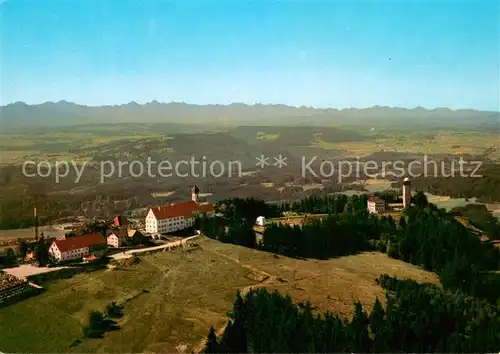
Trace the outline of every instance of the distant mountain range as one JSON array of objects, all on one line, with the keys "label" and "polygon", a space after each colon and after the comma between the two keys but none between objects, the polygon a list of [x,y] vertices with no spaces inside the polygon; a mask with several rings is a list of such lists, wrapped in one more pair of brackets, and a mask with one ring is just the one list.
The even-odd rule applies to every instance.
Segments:
[{"label": "distant mountain range", "polygon": [[278,125],[332,125],[330,124],[385,126],[413,126],[452,127],[456,125],[473,127],[483,129],[500,129],[500,112],[466,109],[454,110],[447,108],[439,108],[430,110],[420,107],[410,109],[379,106],[362,109],[351,108],[345,109],[319,109],[308,107],[293,107],[284,105],[264,104],[249,105],[240,103],[225,105],[198,105],[183,103],[162,103],[154,101],[142,105],[135,102],[120,105],[94,106],[86,106],[64,101],[30,105],[20,101],[0,107],[0,122],[4,128],[13,127],[63,126],[80,124],[138,123],[168,123],[237,125],[241,124]]}]

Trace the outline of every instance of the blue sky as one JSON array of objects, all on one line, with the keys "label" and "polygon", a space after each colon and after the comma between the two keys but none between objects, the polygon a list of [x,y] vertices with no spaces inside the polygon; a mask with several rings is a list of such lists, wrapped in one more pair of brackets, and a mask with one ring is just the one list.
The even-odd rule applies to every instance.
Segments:
[{"label": "blue sky", "polygon": [[33,0],[7,0],[0,3],[2,44],[2,104],[20,101],[31,103],[65,100],[89,105],[118,104],[134,101],[141,103],[156,100],[164,102],[177,101],[202,104],[253,103],[257,102],[341,108],[380,105],[408,107],[422,106],[428,108],[442,107],[499,110],[499,29],[499,2],[495,0],[469,1],[248,1],[177,1]]}]

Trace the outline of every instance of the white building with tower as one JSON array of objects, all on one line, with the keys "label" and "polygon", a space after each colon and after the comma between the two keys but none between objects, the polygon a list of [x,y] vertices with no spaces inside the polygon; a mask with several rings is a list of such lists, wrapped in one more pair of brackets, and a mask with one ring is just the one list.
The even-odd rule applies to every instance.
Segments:
[{"label": "white building with tower", "polygon": [[202,214],[209,216],[213,216],[215,211],[212,204],[199,202],[199,188],[195,184],[191,190],[191,201],[179,203],[173,203],[161,206],[157,206],[150,208],[145,221],[145,231],[150,234],[161,234],[178,231],[194,226],[196,216]]},{"label": "white building with tower", "polygon": [[411,204],[411,182],[409,178],[407,177],[406,177],[403,182],[403,208],[406,208],[410,206]]}]

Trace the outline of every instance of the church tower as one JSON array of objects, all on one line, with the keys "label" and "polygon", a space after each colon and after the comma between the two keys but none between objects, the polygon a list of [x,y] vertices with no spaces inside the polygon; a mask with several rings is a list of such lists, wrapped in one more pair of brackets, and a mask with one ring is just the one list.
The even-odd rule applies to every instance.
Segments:
[{"label": "church tower", "polygon": [[403,207],[406,208],[410,206],[411,202],[411,183],[408,177],[406,177],[403,182]]},{"label": "church tower", "polygon": [[197,185],[195,184],[191,189],[192,202],[193,201],[197,203],[199,202],[199,189]]}]

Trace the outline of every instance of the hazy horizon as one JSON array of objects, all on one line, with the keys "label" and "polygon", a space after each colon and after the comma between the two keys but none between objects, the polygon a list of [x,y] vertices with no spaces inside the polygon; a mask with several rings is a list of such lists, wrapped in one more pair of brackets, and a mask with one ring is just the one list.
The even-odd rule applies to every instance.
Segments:
[{"label": "hazy horizon", "polygon": [[500,111],[499,75],[499,3],[493,0],[461,2],[442,1],[412,2],[278,2],[258,1],[237,3],[226,1],[215,2],[113,1],[48,1],[8,0],[0,3],[2,22],[2,82],[1,106],[21,101],[31,105],[63,100],[89,106],[121,105],[134,101],[142,105],[153,100],[201,105],[268,104],[325,109],[369,108],[377,106],[411,109],[421,107],[430,110],[440,108]]},{"label": "hazy horizon", "polygon": [[448,107],[430,107],[418,106],[412,107],[390,106],[377,105],[362,107],[324,107],[301,105],[303,106],[289,105],[280,103],[254,102],[256,103],[232,102],[226,104],[212,103],[201,104],[195,102],[165,101],[153,100],[137,102],[139,101],[132,101],[120,103],[88,105],[63,99],[56,101],[51,101],[35,102],[31,103],[23,101],[16,101],[0,105],[1,108],[10,105],[21,104],[25,104],[29,106],[34,106],[46,104],[58,104],[65,103],[88,107],[90,108],[109,107],[117,107],[132,104],[144,105],[151,104],[181,104],[204,107],[205,106],[220,106],[227,107],[233,105],[257,106],[261,105],[266,106],[283,106],[291,108],[303,108],[319,110],[335,110],[339,111],[348,110],[358,110],[378,108],[411,110],[420,109],[431,111],[440,110],[463,111],[467,110],[487,112],[500,113],[500,111],[490,110],[484,110],[472,108],[460,108],[456,109]]}]

